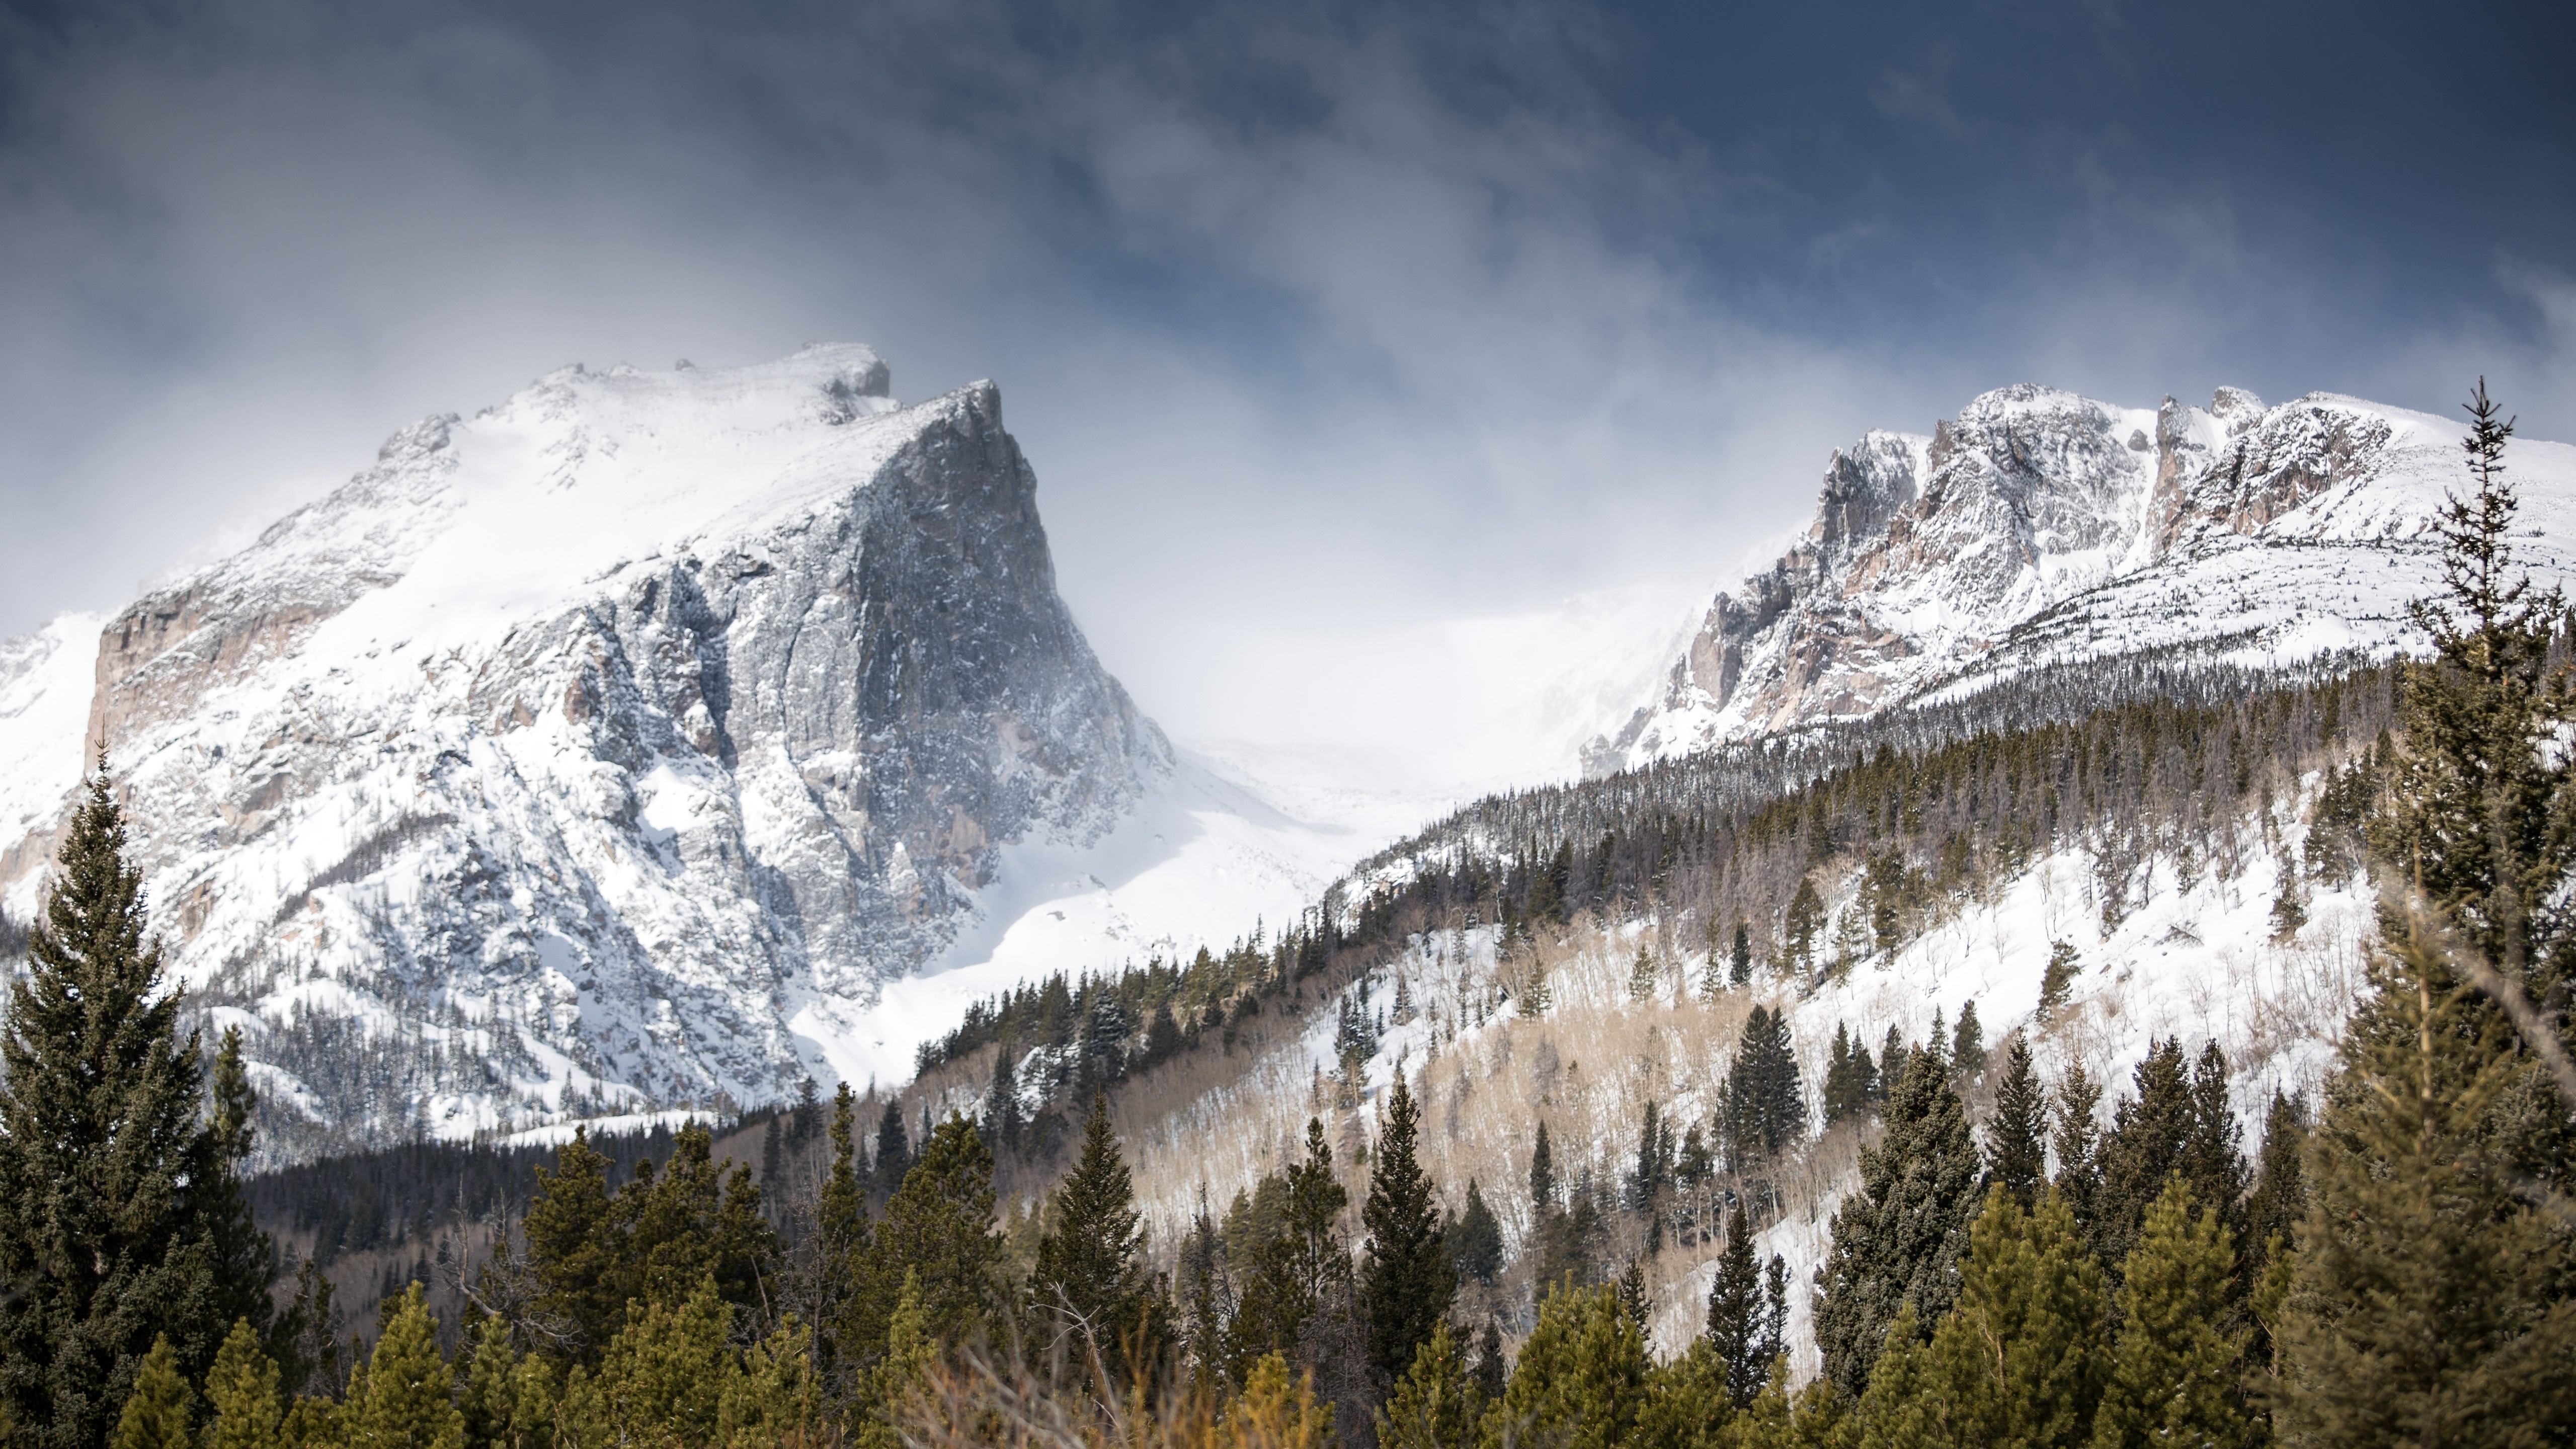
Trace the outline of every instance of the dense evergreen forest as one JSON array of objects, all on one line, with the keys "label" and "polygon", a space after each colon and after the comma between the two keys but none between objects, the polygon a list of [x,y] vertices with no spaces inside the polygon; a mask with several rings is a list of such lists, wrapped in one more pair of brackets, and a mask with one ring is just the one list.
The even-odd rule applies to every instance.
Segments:
[{"label": "dense evergreen forest", "polygon": [[[2564,1009],[2576,972],[2576,771],[2565,602],[2512,570],[2504,424],[2478,393],[2469,487],[2440,519],[2447,587],[2419,608],[2432,659],[2273,689],[2158,698],[1864,746],[1758,789],[1692,765],[1488,802],[1375,863],[1357,887],[1278,935],[1112,975],[1051,979],[992,1002],[923,1059],[927,1078],[991,1057],[979,1110],[913,1117],[931,1096],[867,1103],[846,1088],[744,1122],[611,1146],[580,1135],[547,1155],[426,1147],[243,1180],[260,1118],[238,1039],[182,1035],[108,778],[92,779],[9,998],[0,1123],[0,1437],[68,1449],[220,1446],[1183,1445],[1501,1449],[1511,1445],[1776,1446],[2555,1444],[2576,1433],[2576,1079]],[[1482,921],[1511,941],[1620,911],[1696,921],[1708,969],[1814,981],[1894,943],[2045,853],[2083,852],[2107,917],[2190,871],[2227,872],[2294,800],[2310,814],[2302,868],[2322,876],[2382,870],[2381,938],[2330,1080],[2315,1101],[2276,1097],[2248,1148],[2218,1049],[2160,1040],[2126,1084],[2041,1078],[2021,1039],[1988,1050],[1969,1022],[1873,1053],[1838,1044],[1824,1109],[1873,1116],[1812,1282],[1755,1250],[1762,1197],[1725,1191],[1687,1229],[1721,1246],[1698,1334],[1655,1353],[1641,1274],[1600,1254],[1604,1215],[1650,1216],[1691,1150],[1649,1113],[1626,1187],[1564,1180],[1541,1122],[1520,1184],[1437,1184],[1422,1166],[1420,1105],[1399,1073],[1358,1163],[1313,1119],[1298,1152],[1220,1211],[1208,1203],[1168,1252],[1150,1251],[1108,1099],[1372,968],[1423,926]],[[486,1230],[479,1256],[445,1263],[457,1307],[442,1314],[418,1275],[383,1297],[372,1334],[344,1343],[320,1258],[396,1245],[449,1212]],[[1776,1012],[1748,1015],[1715,1145],[1738,1169],[1788,1149],[1809,1123]],[[1517,1343],[1464,1309],[1503,1253],[1487,1192],[1527,1194],[1537,1303]],[[1793,1385],[1789,1322],[1803,1299],[1823,1372]],[[1046,1190],[1006,1202],[1009,1172]]]}]

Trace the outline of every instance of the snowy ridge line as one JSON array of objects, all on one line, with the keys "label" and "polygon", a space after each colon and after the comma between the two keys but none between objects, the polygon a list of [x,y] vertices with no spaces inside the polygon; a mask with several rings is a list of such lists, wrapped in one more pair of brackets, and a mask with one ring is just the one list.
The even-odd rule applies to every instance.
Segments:
[{"label": "snowy ridge line", "polygon": [[[2428,590],[2439,568],[2430,519],[2462,474],[2463,422],[2323,393],[2271,408],[2243,389],[2222,388],[2207,407],[2125,409],[2048,388],[2020,384],[1980,396],[1927,437],[1877,432],[1832,455],[1808,535],[1769,568],[1716,597],[1656,692],[1585,746],[1586,774],[1603,775],[1710,746],[1861,719],[2072,663],[2133,655],[2186,655],[2261,671],[2332,659],[2375,661],[2423,648],[2405,604]],[[2514,466],[2524,505],[2523,558],[2544,582],[2567,577],[2576,530],[2576,448],[2517,439]]]}]

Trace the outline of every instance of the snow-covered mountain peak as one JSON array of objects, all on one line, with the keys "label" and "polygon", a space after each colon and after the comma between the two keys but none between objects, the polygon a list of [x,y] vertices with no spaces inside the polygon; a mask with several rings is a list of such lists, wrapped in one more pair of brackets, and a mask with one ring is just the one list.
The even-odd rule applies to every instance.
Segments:
[{"label": "snow-covered mountain peak", "polygon": [[[1926,438],[1874,431],[1829,459],[1809,537],[1769,568],[1716,597],[1652,697],[1584,749],[1587,770],[1599,774],[1726,740],[1867,715],[1909,701],[1977,687],[2026,669],[2149,653],[2248,663],[2296,663],[2330,652],[2384,653],[2414,644],[2404,605],[2433,577],[2426,521],[2459,477],[2459,422],[2321,392],[2271,407],[2247,390],[2221,387],[2205,409],[2166,398],[2156,410],[2123,408],[2044,386],[2018,384],[1978,396]],[[2517,439],[2515,473],[2534,521],[2576,522],[2576,450]],[[2563,574],[2567,561],[2544,526],[2526,560],[2542,573]]]},{"label": "snow-covered mountain peak", "polygon": [[[1100,666],[1059,598],[1030,470],[986,381],[907,408],[889,397],[886,365],[865,347],[820,347],[747,368],[561,369],[473,416],[435,415],[394,434],[372,465],[232,555],[161,586],[90,635],[90,679],[75,639],[13,642],[0,660],[0,707],[49,720],[76,779],[81,738],[106,740],[171,959],[200,1001],[245,1030],[277,1101],[302,1111],[278,1147],[499,1129],[625,1106],[771,1098],[881,1055],[860,1034],[886,983],[939,960],[976,922],[1016,843],[1075,853],[1112,835],[1173,780],[1173,750]],[[69,780],[48,768],[7,786],[0,897],[20,916],[34,904]],[[62,728],[70,699],[87,706],[87,728]]]}]

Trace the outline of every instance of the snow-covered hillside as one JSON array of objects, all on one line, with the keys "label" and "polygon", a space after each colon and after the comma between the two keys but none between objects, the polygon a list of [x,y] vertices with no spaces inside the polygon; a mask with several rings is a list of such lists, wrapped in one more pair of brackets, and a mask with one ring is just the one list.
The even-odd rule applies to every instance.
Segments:
[{"label": "snow-covered hillside", "polygon": [[[2363,979],[2363,951],[2377,928],[2363,880],[2302,877],[2307,920],[2292,937],[2275,939],[2271,907],[2306,842],[2302,817],[2320,781],[2311,776],[2301,791],[2241,823],[2249,851],[2234,876],[2165,856],[2149,863],[2130,911],[2105,932],[2097,864],[2081,847],[2046,855],[1894,951],[1813,980],[1761,971],[1752,986],[1706,997],[1698,924],[1652,917],[1564,931],[1507,965],[1497,961],[1495,926],[1427,931],[1338,1000],[1317,1003],[1233,1079],[1158,1121],[1129,1123],[1138,1181],[1158,1241],[1176,1241],[1204,1196],[1221,1211],[1234,1192],[1299,1156],[1307,1117],[1321,1115],[1345,1160],[1375,1133],[1386,1091],[1401,1070],[1423,1104],[1425,1166],[1456,1200],[1473,1177],[1502,1221],[1508,1253],[1519,1254],[1535,1223],[1524,1191],[1534,1122],[1550,1123],[1558,1180],[1614,1186],[1631,1168],[1649,1102],[1674,1126],[1711,1128],[1746,1015],[1757,1004],[1786,1012],[1816,1142],[1776,1174],[1789,1210],[1763,1232],[1761,1252],[1782,1254],[1804,1286],[1829,1246],[1831,1211],[1854,1177],[1855,1131],[1826,1132],[1820,1087],[1838,1026],[1874,1050],[1889,1029],[1918,1042],[1973,1002],[1989,1047],[2023,1033],[2046,1081],[2079,1064],[2105,1089],[2104,1119],[2155,1041],[2177,1036],[2192,1054],[2214,1040],[2230,1059],[2232,1098],[2250,1144],[2274,1089],[2295,1093],[2319,1084]],[[1684,1344],[1700,1327],[1717,1245],[1697,1243],[1646,1261],[1662,1351]],[[1344,1094],[1341,1022],[1347,1005],[1384,1028]],[[2081,966],[2063,1003],[2042,1016],[2039,994],[2053,948],[2073,943]],[[1526,997],[1534,965],[1545,967],[1549,1005],[1533,1016],[1506,997]],[[1793,1294],[1793,1344],[1812,1357],[1804,1291]],[[1654,964],[1654,989],[1634,994],[1634,960],[1642,947]]]},{"label": "snow-covered hillside", "polygon": [[[2145,654],[2272,666],[2343,654],[2378,657],[2419,643],[2404,607],[2436,574],[2430,517],[2462,477],[2461,422],[2321,393],[2270,409],[2246,391],[2222,388],[2207,407],[2124,408],[2025,384],[1982,395],[1927,437],[1875,431],[1832,456],[1809,535],[1771,568],[1717,597],[1648,698],[1584,749],[1587,772],[1598,775],[1720,742],[1876,713],[1896,705],[1976,689],[2037,667]],[[2545,580],[2564,578],[2576,554],[2576,447],[2517,439],[2510,464],[2524,501],[2521,559]]]}]

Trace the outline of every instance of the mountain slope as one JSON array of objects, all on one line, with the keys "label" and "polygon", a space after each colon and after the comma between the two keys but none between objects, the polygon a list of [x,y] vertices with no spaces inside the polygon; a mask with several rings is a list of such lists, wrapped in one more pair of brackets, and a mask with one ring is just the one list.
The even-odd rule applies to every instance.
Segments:
[{"label": "mountain slope", "polygon": [[[248,549],[137,601],[100,635],[86,730],[106,742],[176,967],[221,1020],[246,1025],[273,1099],[300,1106],[317,1141],[468,1132],[620,1107],[779,1096],[819,1068],[883,987],[948,951],[1016,841],[1079,849],[1109,834],[1173,774],[1173,751],[1095,660],[1057,594],[1029,470],[986,383],[902,408],[867,349],[832,346],[759,367],[666,373],[560,371],[476,418],[433,417],[394,436],[372,469],[274,526]],[[49,833],[23,809],[7,899],[31,907]]]},{"label": "mountain slope", "polygon": [[[2404,602],[2425,593],[2437,569],[2429,519],[2460,474],[2460,423],[2323,393],[2269,409],[2248,392],[2222,388],[2205,410],[2166,399],[2158,410],[2126,409],[2027,384],[1978,397],[1928,437],[1874,431],[1831,458],[1809,535],[1770,568],[1716,598],[1653,695],[1584,748],[1586,771],[1598,775],[1725,741],[1867,716],[1901,704],[1969,693],[2032,670],[2151,656],[2268,667],[2330,656],[2379,657],[2420,644]],[[2513,465],[2524,486],[2525,560],[2545,577],[2562,576],[2576,556],[2576,448],[2517,441]]]}]

